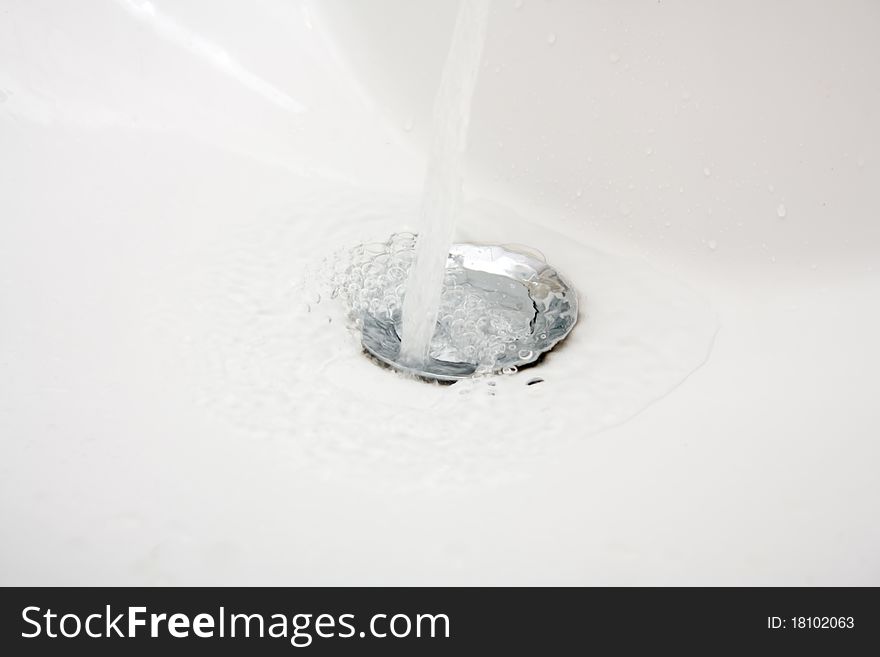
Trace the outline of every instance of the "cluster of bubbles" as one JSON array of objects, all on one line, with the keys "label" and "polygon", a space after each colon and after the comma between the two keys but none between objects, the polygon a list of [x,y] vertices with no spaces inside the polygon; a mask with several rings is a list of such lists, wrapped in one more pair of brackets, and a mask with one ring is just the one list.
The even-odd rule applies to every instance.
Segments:
[{"label": "cluster of bubbles", "polygon": [[528,338],[531,332],[529,317],[520,306],[520,302],[512,302],[504,293],[475,288],[468,284],[463,269],[451,268],[448,272],[438,315],[437,329],[431,344],[431,355],[441,360],[473,363],[488,369],[499,361],[531,358],[531,352],[520,348],[520,343]]},{"label": "cluster of bubbles", "polygon": [[406,289],[406,280],[414,260],[415,235],[411,233],[396,233],[384,242],[361,243],[347,251],[341,252],[335,257],[330,277],[331,297],[338,297],[344,302],[349,318],[356,328],[361,328],[364,314],[368,313],[378,319],[394,319],[400,316]]},{"label": "cluster of bubbles", "polygon": [[[522,303],[501,291],[478,288],[469,283],[466,270],[452,259],[447,267],[437,324],[430,350],[431,357],[448,362],[463,362],[476,364],[479,371],[489,372],[507,360],[531,359],[532,352],[521,345],[527,343],[532,330],[529,314],[523,312]],[[366,313],[381,321],[392,322],[400,330],[407,278],[415,258],[416,235],[409,233],[395,233],[383,242],[362,243],[325,261],[323,278],[329,285],[331,297],[340,299],[344,303],[350,323],[357,330],[363,329],[363,319]],[[514,367],[505,367],[503,371],[515,371]]]}]

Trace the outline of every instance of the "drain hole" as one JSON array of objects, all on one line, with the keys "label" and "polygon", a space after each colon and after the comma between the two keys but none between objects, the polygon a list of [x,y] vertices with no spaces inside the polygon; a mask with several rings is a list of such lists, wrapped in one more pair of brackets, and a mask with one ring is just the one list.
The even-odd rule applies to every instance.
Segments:
[{"label": "drain hole", "polygon": [[525,384],[529,386],[537,384],[544,382],[544,378],[537,377],[529,380],[529,381]]}]

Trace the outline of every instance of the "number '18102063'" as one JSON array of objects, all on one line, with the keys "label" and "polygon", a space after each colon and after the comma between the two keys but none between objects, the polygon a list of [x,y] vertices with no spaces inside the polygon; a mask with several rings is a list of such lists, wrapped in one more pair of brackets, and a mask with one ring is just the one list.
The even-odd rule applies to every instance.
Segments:
[{"label": "number '18102063'", "polygon": [[767,617],[767,629],[850,629],[854,628],[854,617],[848,616],[833,616],[829,617],[825,616],[796,616],[785,618],[775,616]]}]

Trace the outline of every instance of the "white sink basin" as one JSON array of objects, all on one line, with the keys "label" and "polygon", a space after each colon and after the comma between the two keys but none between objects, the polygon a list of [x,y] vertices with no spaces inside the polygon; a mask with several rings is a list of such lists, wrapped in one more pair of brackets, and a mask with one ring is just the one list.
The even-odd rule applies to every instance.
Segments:
[{"label": "white sink basin", "polygon": [[880,584],[880,453],[875,379],[880,367],[880,200],[877,194],[880,117],[880,13],[871,3],[601,3],[495,0],[474,104],[460,240],[528,243],[570,276],[586,310],[570,338],[540,366],[494,382],[438,387],[404,379],[367,361],[330,299],[303,298],[302,270],[339,248],[414,227],[434,95],[455,18],[453,2],[125,0],[83,4],[28,0],[0,7],[0,520],[5,528],[0,573],[3,584]]}]

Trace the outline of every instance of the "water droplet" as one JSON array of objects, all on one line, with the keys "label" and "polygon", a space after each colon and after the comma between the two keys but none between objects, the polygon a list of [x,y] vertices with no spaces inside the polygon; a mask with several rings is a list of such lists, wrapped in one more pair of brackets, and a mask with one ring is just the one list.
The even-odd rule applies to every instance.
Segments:
[{"label": "water droplet", "polygon": [[524,4],[524,0],[516,0],[514,4],[514,5],[516,9],[520,9],[522,8]]},{"label": "water droplet", "polygon": [[613,64],[615,64],[619,62],[621,58],[620,54],[616,52],[612,52],[610,53],[609,54],[609,61]]},{"label": "water droplet", "polygon": [[413,129],[414,125],[414,120],[412,117],[408,117],[406,121],[403,126],[403,128],[405,132],[409,132]]},{"label": "water droplet", "polygon": [[555,44],[557,38],[555,33],[550,33],[547,38],[547,41],[549,45],[551,45]]},{"label": "water droplet", "polygon": [[647,147],[645,151],[645,154],[649,156],[653,154],[653,148],[651,147]]},{"label": "water droplet", "polygon": [[619,210],[622,215],[627,216],[631,214],[632,210],[631,206],[625,202],[621,202],[619,206]]},{"label": "water droplet", "polygon": [[772,184],[768,184],[768,186],[767,188],[769,193],[774,193],[775,191],[775,186]]},{"label": "water droplet", "polygon": [[782,203],[780,203],[777,208],[777,216],[780,218],[784,218],[786,215],[787,211],[785,205]]},{"label": "water droplet", "polygon": [[711,171],[709,167],[704,167],[703,172],[706,177],[711,176]]},{"label": "water droplet", "polygon": [[707,243],[708,248],[713,251],[717,249],[718,244],[716,240],[709,240]]}]

